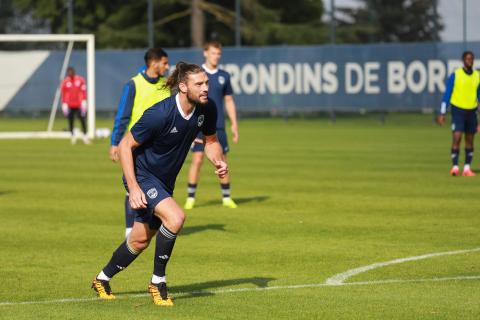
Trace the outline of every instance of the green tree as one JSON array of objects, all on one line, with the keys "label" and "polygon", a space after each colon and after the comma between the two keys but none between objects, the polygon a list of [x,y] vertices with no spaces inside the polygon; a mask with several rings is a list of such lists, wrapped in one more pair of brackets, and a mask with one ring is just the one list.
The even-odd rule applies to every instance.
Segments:
[{"label": "green tree", "polygon": [[428,0],[400,0],[396,1],[384,0],[357,0],[360,6],[356,8],[339,8],[337,18],[338,25],[337,32],[337,38],[340,42],[351,43],[382,42],[414,42],[431,41],[436,40],[437,35],[443,28],[443,24],[440,17],[435,17],[434,6],[434,1]]},{"label": "green tree", "polygon": [[[96,37],[96,43],[99,48],[144,48],[148,46],[147,13],[147,1],[99,0],[74,0],[74,33],[94,33]],[[184,46],[189,44],[189,35],[188,15],[183,5],[174,0],[156,0],[155,5],[156,13],[161,13],[160,17],[156,16],[155,25],[155,37],[156,43],[162,46]],[[66,33],[68,24],[66,2],[62,0],[14,0],[15,7],[23,13],[32,12],[34,16],[47,22],[52,33]]]},{"label": "green tree", "polygon": [[[298,0],[294,2],[283,0],[242,0],[242,44],[249,45],[301,44],[323,43],[326,39],[326,30],[321,22],[321,17],[324,11],[322,2],[318,0]],[[235,0],[198,0],[194,2],[187,0],[154,0],[155,44],[165,47],[183,47],[192,45],[192,30],[198,30],[199,22],[206,40],[216,39],[227,45],[234,45],[235,11]],[[148,46],[147,13],[147,1],[103,0],[74,0],[74,33],[95,33],[98,48],[144,48]],[[13,2],[15,11],[19,15],[26,15],[43,22],[52,33],[67,33],[67,8],[65,0],[0,0]],[[201,14],[196,11],[196,18],[191,19],[193,2],[201,10]],[[196,33],[196,38],[203,38]],[[195,40],[197,45],[202,41]]]},{"label": "green tree", "polygon": [[244,16],[244,37],[247,43],[253,45],[295,44],[295,45],[306,44],[315,44],[324,43],[327,39],[327,30],[321,20],[324,10],[322,1],[303,0],[291,1],[259,0],[243,0]]}]

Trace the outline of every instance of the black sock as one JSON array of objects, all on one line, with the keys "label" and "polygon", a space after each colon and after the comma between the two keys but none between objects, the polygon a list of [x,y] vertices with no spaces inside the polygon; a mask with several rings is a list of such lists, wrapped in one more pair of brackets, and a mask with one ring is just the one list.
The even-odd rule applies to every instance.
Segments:
[{"label": "black sock", "polygon": [[194,184],[188,183],[188,197],[193,198],[195,198],[196,188],[197,188],[197,184]]},{"label": "black sock", "polygon": [[458,166],[459,150],[457,149],[451,149],[451,157],[453,165],[454,166]]},{"label": "black sock", "polygon": [[160,277],[164,277],[166,273],[166,266],[171,256],[177,235],[169,230],[162,224],[156,236],[156,242],[154,262],[154,268],[153,275]]},{"label": "black sock", "polygon": [[470,165],[472,161],[473,157],[473,150],[474,152],[473,148],[465,148],[465,163],[466,165]]},{"label": "black sock", "polygon": [[118,273],[127,267],[136,259],[139,254],[130,249],[127,244],[126,239],[117,249],[113,254],[110,260],[103,270],[104,274],[108,277],[111,278]]},{"label": "black sock", "polygon": [[230,183],[222,184],[221,182],[220,186],[221,186],[223,198],[229,198],[230,196]]},{"label": "black sock", "polygon": [[132,208],[129,202],[129,197],[128,194],[125,198],[125,218],[126,228],[132,228],[133,226],[136,214],[135,210]]}]

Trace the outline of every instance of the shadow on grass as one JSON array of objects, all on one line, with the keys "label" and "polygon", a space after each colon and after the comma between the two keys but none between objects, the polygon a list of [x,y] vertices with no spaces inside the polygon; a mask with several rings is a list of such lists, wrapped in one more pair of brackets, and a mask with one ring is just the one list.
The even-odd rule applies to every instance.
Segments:
[{"label": "shadow on grass", "polygon": [[[184,299],[193,297],[204,296],[210,296],[215,295],[215,290],[219,290],[223,288],[237,285],[252,284],[259,288],[267,287],[269,282],[277,279],[274,278],[255,277],[248,278],[241,278],[233,279],[217,280],[178,286],[174,286],[169,289],[174,296],[174,300]],[[121,294],[142,294],[146,291],[131,291],[129,292],[121,292]],[[178,294],[177,298],[174,294]]]},{"label": "shadow on grass", "polygon": [[[245,204],[250,202],[254,202],[258,203],[263,202],[271,197],[267,196],[254,196],[252,197],[247,197],[233,198],[235,202],[239,205]],[[221,205],[221,200],[211,200],[202,204],[196,205],[196,207],[204,207],[216,205]]]},{"label": "shadow on grass", "polygon": [[175,300],[201,296],[211,296],[216,294],[211,290],[218,290],[221,288],[227,287],[235,285],[252,284],[258,288],[267,287],[269,282],[275,280],[275,278],[252,277],[250,278],[243,278],[211,281],[189,285],[177,286],[172,287],[172,294],[179,293],[183,293],[183,295],[176,297]]},{"label": "shadow on grass", "polygon": [[8,195],[16,192],[12,190],[6,190],[4,191],[0,191],[0,196]]},{"label": "shadow on grass", "polygon": [[188,226],[183,228],[180,234],[180,236],[190,235],[196,233],[210,230],[226,232],[225,228],[225,224],[205,224],[207,225],[192,226]]}]

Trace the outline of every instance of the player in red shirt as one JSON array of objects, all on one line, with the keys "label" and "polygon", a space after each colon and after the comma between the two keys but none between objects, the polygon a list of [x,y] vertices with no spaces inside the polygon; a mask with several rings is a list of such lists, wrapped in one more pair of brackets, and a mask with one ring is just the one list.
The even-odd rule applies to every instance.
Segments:
[{"label": "player in red shirt", "polygon": [[74,133],[74,121],[75,115],[78,117],[81,123],[83,132],[83,140],[86,145],[90,143],[86,135],[86,123],[85,121],[87,109],[87,102],[86,83],[84,78],[75,74],[75,69],[72,67],[68,67],[66,76],[61,85],[62,99],[62,110],[65,116],[68,117],[69,124],[69,128],[72,134],[72,144],[76,143],[76,137]]}]

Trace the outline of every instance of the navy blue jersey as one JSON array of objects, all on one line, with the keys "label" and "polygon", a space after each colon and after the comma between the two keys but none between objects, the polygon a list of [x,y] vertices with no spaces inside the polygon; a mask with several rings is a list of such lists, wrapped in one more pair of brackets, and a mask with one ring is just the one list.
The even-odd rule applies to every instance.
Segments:
[{"label": "navy blue jersey", "polygon": [[224,129],[225,127],[224,97],[228,95],[232,95],[233,93],[230,80],[230,75],[225,71],[220,69],[210,70],[203,65],[203,67],[207,74],[209,81],[209,90],[208,94],[209,98],[215,102],[217,109],[217,122],[216,127],[219,129]]},{"label": "navy blue jersey", "polygon": [[131,129],[131,133],[136,142],[142,145],[133,151],[135,171],[137,181],[153,176],[160,181],[168,192],[173,193],[176,178],[182,166],[194,139],[200,131],[205,135],[212,135],[216,133],[215,125],[217,116],[215,103],[210,99],[206,105],[198,105],[191,114],[185,117],[179,105],[179,99],[176,95],[165,99],[146,110],[140,119]]}]

